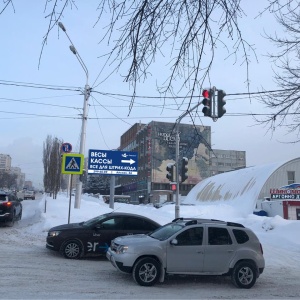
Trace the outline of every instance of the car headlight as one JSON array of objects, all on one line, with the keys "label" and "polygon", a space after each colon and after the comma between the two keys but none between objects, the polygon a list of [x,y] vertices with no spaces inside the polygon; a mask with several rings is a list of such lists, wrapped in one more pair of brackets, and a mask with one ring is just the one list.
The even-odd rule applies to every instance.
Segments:
[{"label": "car headlight", "polygon": [[48,231],[48,236],[53,237],[59,236],[58,235],[62,232],[60,231],[50,231],[49,233]]},{"label": "car headlight", "polygon": [[118,254],[122,254],[126,252],[128,250],[128,246],[121,245],[117,247],[119,248],[116,249],[116,253]]}]

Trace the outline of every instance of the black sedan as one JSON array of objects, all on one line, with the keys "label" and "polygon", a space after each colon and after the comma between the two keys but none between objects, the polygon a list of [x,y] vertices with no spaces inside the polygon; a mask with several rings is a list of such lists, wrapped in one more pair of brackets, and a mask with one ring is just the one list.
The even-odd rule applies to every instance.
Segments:
[{"label": "black sedan", "polygon": [[3,191],[0,191],[0,222],[3,223],[7,224],[10,226],[12,226],[16,220],[20,220],[22,217],[22,205],[21,203],[22,199],[18,199],[17,196],[12,193]]},{"label": "black sedan", "polygon": [[73,259],[81,258],[86,255],[104,255],[110,245],[111,240],[119,236],[146,233],[151,232],[161,226],[161,225],[150,219],[140,215],[118,212],[113,212],[98,216],[90,220],[84,222],[67,224],[54,227],[49,230],[47,238],[46,248],[61,252],[66,258]]}]

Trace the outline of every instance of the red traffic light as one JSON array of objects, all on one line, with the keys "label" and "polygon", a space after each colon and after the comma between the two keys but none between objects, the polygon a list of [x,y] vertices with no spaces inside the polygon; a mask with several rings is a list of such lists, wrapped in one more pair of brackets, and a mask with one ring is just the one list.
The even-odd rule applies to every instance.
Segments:
[{"label": "red traffic light", "polygon": [[208,90],[203,90],[202,95],[204,98],[209,98],[210,94]]},{"label": "red traffic light", "polygon": [[202,91],[202,95],[203,97],[202,102],[201,102],[204,106],[202,110],[202,111],[206,117],[212,117],[213,112],[214,100],[214,89],[205,89]]}]

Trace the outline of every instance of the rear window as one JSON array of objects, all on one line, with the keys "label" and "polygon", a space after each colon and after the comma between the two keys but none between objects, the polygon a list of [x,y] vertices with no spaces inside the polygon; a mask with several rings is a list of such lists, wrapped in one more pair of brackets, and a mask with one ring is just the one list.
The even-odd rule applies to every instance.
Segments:
[{"label": "rear window", "polygon": [[213,227],[209,227],[208,230],[208,237],[209,245],[227,245],[232,244],[232,241],[228,231],[226,228]]},{"label": "rear window", "polygon": [[233,229],[233,233],[238,244],[242,244],[247,242],[249,240],[249,236],[248,235],[245,231],[236,229]]},{"label": "rear window", "polygon": [[4,194],[0,194],[0,201],[6,201],[6,195]]}]

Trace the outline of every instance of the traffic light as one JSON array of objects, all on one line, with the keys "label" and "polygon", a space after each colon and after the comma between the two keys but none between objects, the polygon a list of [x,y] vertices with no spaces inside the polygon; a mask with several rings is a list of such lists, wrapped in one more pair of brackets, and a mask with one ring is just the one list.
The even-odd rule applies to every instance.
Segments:
[{"label": "traffic light", "polygon": [[175,165],[170,163],[169,163],[166,168],[167,172],[168,172],[166,176],[167,180],[168,178],[170,182],[175,182]]},{"label": "traffic light", "polygon": [[218,90],[217,102],[217,106],[218,118],[221,118],[226,112],[226,110],[224,106],[225,106],[226,102],[224,99],[224,98],[226,95],[226,93],[222,90]]},{"label": "traffic light", "polygon": [[202,103],[204,106],[202,110],[202,111],[204,114],[204,116],[212,117],[212,104],[213,104],[212,100],[213,94],[213,90],[211,89],[207,90],[206,88],[204,91],[203,89],[202,96],[205,98],[202,101]]},{"label": "traffic light", "polygon": [[184,182],[188,177],[188,158],[184,157],[182,158],[181,171],[181,182]]}]

